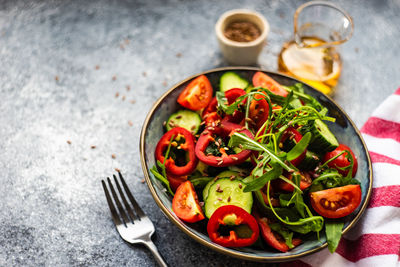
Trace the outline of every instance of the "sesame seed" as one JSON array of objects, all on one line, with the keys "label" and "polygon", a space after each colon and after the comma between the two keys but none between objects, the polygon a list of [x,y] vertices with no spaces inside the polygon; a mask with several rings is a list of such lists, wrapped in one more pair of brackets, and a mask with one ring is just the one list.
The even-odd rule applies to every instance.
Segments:
[{"label": "sesame seed", "polygon": [[227,199],[227,202],[230,202],[231,201],[231,197],[230,195]]},{"label": "sesame seed", "polygon": [[222,198],[218,197],[220,198],[217,198],[217,200],[222,201]]},{"label": "sesame seed", "polygon": [[236,161],[238,160],[238,158],[234,156],[231,157],[231,158]]},{"label": "sesame seed", "polygon": [[182,117],[183,116],[179,115],[174,118],[178,119],[181,119]]},{"label": "sesame seed", "polygon": [[240,182],[238,186],[241,190],[242,188],[242,184]]},{"label": "sesame seed", "polygon": [[221,159],[222,160],[217,163],[218,166],[222,164],[223,164],[223,160]]}]

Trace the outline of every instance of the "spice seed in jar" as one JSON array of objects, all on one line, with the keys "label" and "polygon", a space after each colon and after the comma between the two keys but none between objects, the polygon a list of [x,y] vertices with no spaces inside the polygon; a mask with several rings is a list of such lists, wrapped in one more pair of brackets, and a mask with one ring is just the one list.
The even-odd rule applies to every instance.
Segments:
[{"label": "spice seed in jar", "polygon": [[235,21],[231,23],[225,28],[224,33],[225,37],[233,41],[240,42],[249,42],[253,41],[258,38],[261,34],[261,32],[259,28],[253,23],[248,21]]},{"label": "spice seed in jar", "polygon": [[92,144],[91,149],[95,149],[96,147],[97,146],[93,145]]},{"label": "spice seed in jar", "polygon": [[111,155],[112,159],[115,159],[117,157],[115,156],[117,155],[113,154]]},{"label": "spice seed in jar", "polygon": [[133,126],[133,122],[132,121],[128,121],[129,126]]}]

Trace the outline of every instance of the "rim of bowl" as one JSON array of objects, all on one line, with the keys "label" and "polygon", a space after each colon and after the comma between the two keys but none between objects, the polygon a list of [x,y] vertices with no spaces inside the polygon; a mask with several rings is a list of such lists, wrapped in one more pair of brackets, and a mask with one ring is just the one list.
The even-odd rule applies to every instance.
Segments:
[{"label": "rim of bowl", "polygon": [[230,249],[230,248],[223,247],[202,238],[195,234],[181,221],[175,218],[168,208],[164,206],[161,200],[158,196],[150,179],[148,166],[145,160],[145,142],[144,138],[146,135],[148,125],[155,111],[167,96],[173,91],[183,84],[200,75],[204,75],[215,72],[222,71],[240,70],[259,71],[279,75],[296,81],[305,84],[314,90],[322,94],[340,110],[352,126],[361,142],[366,154],[369,172],[369,185],[366,198],[359,211],[347,227],[342,230],[342,235],[352,228],[358,221],[364,212],[367,206],[371,196],[372,186],[373,180],[372,165],[369,153],[366,145],[362,137],[360,132],[354,123],[345,112],[333,99],[306,83],[289,76],[277,72],[269,71],[255,67],[222,67],[205,71],[191,76],[177,83],[164,93],[153,105],[145,119],[140,136],[140,158],[142,167],[147,185],[156,203],[161,209],[164,214],[171,221],[182,231],[196,241],[207,247],[223,254],[244,260],[247,260],[261,262],[283,262],[293,260],[317,252],[328,246],[327,242],[318,247],[298,254],[267,257],[252,255],[248,253]]},{"label": "rim of bowl", "polygon": [[[215,25],[215,31],[218,38],[224,43],[230,46],[239,47],[249,47],[256,46],[265,41],[269,32],[270,28],[269,23],[263,15],[258,12],[252,10],[246,9],[234,9],[226,12],[221,15]],[[237,15],[243,15],[249,17],[254,17],[260,20],[264,28],[261,33],[259,37],[252,41],[248,42],[239,42],[228,39],[223,33],[224,29],[222,28],[225,21],[230,17]]]}]

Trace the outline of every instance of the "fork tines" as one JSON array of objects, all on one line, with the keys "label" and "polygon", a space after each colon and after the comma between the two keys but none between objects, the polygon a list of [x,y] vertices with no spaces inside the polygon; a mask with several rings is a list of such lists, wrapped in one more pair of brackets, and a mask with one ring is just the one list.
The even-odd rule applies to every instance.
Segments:
[{"label": "fork tines", "polygon": [[[119,193],[119,198],[109,177],[107,177],[108,185],[111,191],[112,197],[111,196],[104,180],[102,182],[103,187],[106,197],[112,216],[113,221],[117,226],[123,224],[125,225],[139,221],[146,216],[140,207],[131,193],[123,177],[119,171],[118,175],[124,189],[123,191],[117,178],[115,174],[113,176],[116,186]],[[123,206],[120,200],[122,198]],[[114,206],[113,199],[115,203]],[[129,200],[128,202],[127,197]]]}]

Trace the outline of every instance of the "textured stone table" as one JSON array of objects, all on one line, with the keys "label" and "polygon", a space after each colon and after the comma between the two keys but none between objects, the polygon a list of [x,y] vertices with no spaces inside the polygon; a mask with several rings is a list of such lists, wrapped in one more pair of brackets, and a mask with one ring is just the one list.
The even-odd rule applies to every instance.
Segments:
[{"label": "textured stone table", "polygon": [[[187,76],[209,69],[226,65],[218,49],[213,29],[218,16],[226,10],[243,7],[257,10],[266,16],[271,26],[269,41],[260,58],[260,66],[269,70],[276,70],[277,54],[283,42],[292,37],[292,16],[295,9],[302,1],[194,1],[105,1],[44,1],[38,2],[0,1],[0,163],[1,175],[0,198],[0,266],[77,266],[155,266],[150,252],[141,246],[130,247],[119,238],[110,217],[100,180],[113,173],[115,168],[121,169],[140,204],[156,225],[155,243],[171,266],[258,266],[218,254],[189,239],[165,218],[153,200],[146,185],[141,182],[143,176],[139,159],[139,133],[146,114],[156,99],[168,88]],[[344,71],[334,97],[360,128],[374,108],[399,86],[400,1],[340,1],[341,5],[353,16],[355,24],[354,37],[340,49],[344,60]]]}]

